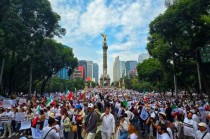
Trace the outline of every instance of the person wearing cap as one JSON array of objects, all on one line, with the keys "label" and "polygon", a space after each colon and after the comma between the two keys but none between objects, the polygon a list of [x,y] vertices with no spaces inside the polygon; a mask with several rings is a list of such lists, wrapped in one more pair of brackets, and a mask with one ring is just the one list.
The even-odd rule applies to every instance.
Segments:
[{"label": "person wearing cap", "polygon": [[101,135],[102,139],[111,139],[111,135],[114,135],[115,127],[115,121],[114,117],[110,112],[110,105],[107,104],[105,107],[105,112],[101,115],[100,119],[102,120]]},{"label": "person wearing cap", "polygon": [[188,112],[187,114],[187,118],[186,116],[183,122],[184,137],[186,139],[194,139],[195,135],[195,131],[196,132],[198,128],[197,129],[197,124],[192,118],[193,113],[192,112]]},{"label": "person wearing cap", "polygon": [[198,129],[199,129],[195,134],[195,139],[210,139],[210,132],[209,134],[207,130],[207,126],[204,122],[200,122],[198,125]]},{"label": "person wearing cap", "polygon": [[85,139],[94,139],[95,137],[96,131],[97,129],[98,115],[95,111],[94,109],[94,105],[91,103],[89,104],[88,105],[88,110],[89,112],[87,117],[85,121],[85,126],[86,134]]},{"label": "person wearing cap", "polygon": [[78,136],[78,139],[82,139],[81,133],[82,131],[82,125],[84,121],[85,115],[85,114],[84,110],[83,110],[81,105],[79,104],[77,104],[75,108],[74,117],[73,115],[73,120],[72,120],[75,124],[76,122],[77,128],[77,132],[74,133],[74,139],[77,139]]},{"label": "person wearing cap", "polygon": [[8,130],[9,131],[9,135],[8,138],[11,138],[12,137],[11,130],[11,124],[13,117],[14,119],[14,114],[11,110],[11,107],[8,107],[4,113],[1,115],[4,116],[6,118],[4,122],[2,122],[4,126],[4,131],[3,136],[0,137],[1,138],[5,138],[7,131]]},{"label": "person wearing cap", "polygon": [[56,124],[56,122],[54,118],[49,118],[48,122],[48,126],[44,127],[42,131],[43,131],[43,135],[42,139],[60,139],[59,134],[59,133],[56,127],[54,127]]}]

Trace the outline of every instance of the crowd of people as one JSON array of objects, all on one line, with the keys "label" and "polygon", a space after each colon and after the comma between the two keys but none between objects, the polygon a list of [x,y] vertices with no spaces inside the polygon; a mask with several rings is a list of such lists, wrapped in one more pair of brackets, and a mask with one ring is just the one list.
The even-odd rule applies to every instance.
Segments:
[{"label": "crowd of people", "polygon": [[[32,129],[38,129],[42,135],[41,139],[113,139],[138,139],[142,138],[157,139],[210,139],[210,107],[207,99],[203,98],[201,99],[197,97],[191,98],[187,96],[179,96],[179,99],[175,99],[173,96],[167,95],[161,95],[157,93],[140,93],[132,90],[110,89],[100,89],[89,89],[85,91],[78,91],[74,93],[70,92],[66,94],[62,93],[51,93],[48,97],[47,95],[39,97],[34,96],[28,101],[24,103],[20,102],[17,100],[15,104],[8,107],[0,107],[0,128],[1,138],[15,138],[19,137],[30,138],[34,137]],[[16,119],[17,113],[24,113],[24,120],[27,120],[31,122],[31,128],[25,129],[21,129],[23,122]]]}]

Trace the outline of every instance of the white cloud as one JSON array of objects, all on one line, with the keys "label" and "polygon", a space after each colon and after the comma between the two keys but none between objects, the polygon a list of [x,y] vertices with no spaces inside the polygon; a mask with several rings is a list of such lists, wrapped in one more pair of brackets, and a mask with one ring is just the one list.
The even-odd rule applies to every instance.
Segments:
[{"label": "white cloud", "polygon": [[58,13],[61,17],[61,23],[62,27],[66,28],[67,33],[62,39],[58,38],[55,39],[73,48],[75,55],[80,59],[91,60],[98,63],[100,67],[100,73],[102,73],[102,51],[101,47],[102,39],[99,33],[105,33],[109,35],[107,39],[109,47],[108,54],[109,54],[108,63],[108,71],[112,77],[112,71],[114,58],[119,55],[121,60],[137,60],[139,53],[146,50],[145,49],[147,41],[148,26],[152,19],[154,19],[158,14],[162,13],[165,9],[163,0],[97,0],[50,0],[53,10]]}]

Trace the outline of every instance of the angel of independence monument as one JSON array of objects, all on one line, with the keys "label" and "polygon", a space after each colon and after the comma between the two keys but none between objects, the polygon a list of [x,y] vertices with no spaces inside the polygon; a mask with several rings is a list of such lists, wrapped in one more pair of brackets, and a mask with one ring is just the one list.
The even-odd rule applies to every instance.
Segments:
[{"label": "angel of independence monument", "polygon": [[104,40],[103,43],[102,47],[103,49],[103,73],[100,78],[100,86],[104,87],[105,86],[109,86],[110,84],[110,78],[108,74],[107,73],[107,54],[108,46],[106,42],[106,39],[107,35],[103,34],[101,34]]}]

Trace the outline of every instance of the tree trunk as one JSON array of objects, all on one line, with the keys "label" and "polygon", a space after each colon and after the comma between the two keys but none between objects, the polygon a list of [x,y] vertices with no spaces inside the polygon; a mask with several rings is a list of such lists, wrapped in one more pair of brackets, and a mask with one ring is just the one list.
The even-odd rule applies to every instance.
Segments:
[{"label": "tree trunk", "polygon": [[28,94],[28,98],[29,100],[32,92],[32,81],[33,67],[33,55],[32,53],[31,59],[29,71],[29,89]]},{"label": "tree trunk", "polygon": [[46,83],[48,82],[49,78],[45,79],[47,80],[44,79],[41,87],[41,96],[42,96],[45,89]]},{"label": "tree trunk", "polygon": [[13,82],[15,67],[15,59],[14,61],[15,57],[15,48],[12,53],[11,64],[11,66],[9,76],[9,94],[11,94],[13,90],[14,85]]},{"label": "tree trunk", "polygon": [[0,89],[1,87],[2,80],[3,74],[3,73],[5,62],[5,58],[3,58],[1,67],[0,78]]}]

